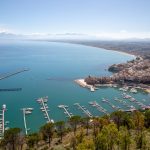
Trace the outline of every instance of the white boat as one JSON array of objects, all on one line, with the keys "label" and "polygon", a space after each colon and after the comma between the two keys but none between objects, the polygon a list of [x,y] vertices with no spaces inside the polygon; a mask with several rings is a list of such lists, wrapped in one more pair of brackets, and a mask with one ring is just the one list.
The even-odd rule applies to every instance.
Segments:
[{"label": "white boat", "polygon": [[92,85],[90,88],[91,93],[92,92],[96,91],[95,90],[95,89]]},{"label": "white boat", "polygon": [[130,91],[132,93],[137,93],[137,90],[135,88],[131,88]]},{"label": "white boat", "polygon": [[10,127],[6,127],[5,130],[8,130],[9,128]]},{"label": "white boat", "polygon": [[33,111],[35,109],[33,108],[26,108],[26,110]]},{"label": "white boat", "polygon": [[131,103],[132,102],[136,101],[136,99],[132,97],[133,98],[130,98]]},{"label": "white boat", "polygon": [[45,103],[49,101],[47,99],[43,99],[44,104]]},{"label": "white boat", "polygon": [[43,101],[40,99],[35,100],[40,103],[41,102]]},{"label": "white boat", "polygon": [[54,123],[54,121],[55,120],[51,119],[51,123]]},{"label": "white boat", "polygon": [[135,107],[131,105],[130,107],[131,109],[135,109]]},{"label": "white boat", "polygon": [[25,114],[31,114],[33,112],[29,111],[25,111]]},{"label": "white boat", "polygon": [[93,105],[93,102],[87,102],[91,105]]},{"label": "white boat", "polygon": [[112,87],[117,88],[117,85],[112,85]]},{"label": "white boat", "polygon": [[123,91],[125,92],[129,89],[125,88],[119,88],[120,91]]}]

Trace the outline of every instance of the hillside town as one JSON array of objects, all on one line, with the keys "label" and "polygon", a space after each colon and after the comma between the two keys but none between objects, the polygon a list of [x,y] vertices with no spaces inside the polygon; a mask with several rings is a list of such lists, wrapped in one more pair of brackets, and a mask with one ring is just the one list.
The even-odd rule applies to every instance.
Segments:
[{"label": "hillside town", "polygon": [[131,86],[138,87],[142,89],[144,89],[149,92],[150,88],[150,59],[148,58],[136,57],[136,59],[129,61],[126,63],[119,64],[115,64],[109,67],[108,70],[114,73],[112,76],[108,77],[94,77],[88,76],[90,77],[85,78],[85,82],[88,84],[92,85],[105,84],[113,84],[126,85]]}]

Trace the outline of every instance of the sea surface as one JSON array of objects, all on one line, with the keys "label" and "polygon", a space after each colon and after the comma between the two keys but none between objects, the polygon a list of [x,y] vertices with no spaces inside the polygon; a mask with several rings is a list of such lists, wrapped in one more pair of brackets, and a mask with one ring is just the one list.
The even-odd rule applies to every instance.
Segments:
[{"label": "sea surface", "polygon": [[[132,55],[126,55],[118,52],[105,50],[103,49],[78,45],[72,44],[48,42],[21,41],[17,41],[9,42],[0,42],[0,74],[11,72],[24,68],[29,68],[29,70],[2,80],[0,80],[0,89],[5,88],[22,88],[22,91],[14,92],[0,92],[0,106],[5,103],[7,106],[7,110],[5,114],[5,120],[9,121],[9,127],[21,127],[24,132],[23,115],[21,108],[28,107],[34,107],[34,112],[26,117],[27,121],[27,127],[31,129],[30,132],[38,130],[40,126],[47,122],[46,121],[38,103],[37,103],[36,99],[40,97],[48,96],[49,115],[52,120],[53,118],[55,122],[59,120],[68,120],[62,109],[57,108],[61,104],[68,105],[69,111],[75,115],[79,115],[84,116],[84,114],[79,110],[73,104],[77,102],[86,107],[93,115],[98,116],[104,114],[92,107],[87,103],[91,101],[96,101],[109,111],[107,112],[113,112],[112,108],[105,103],[101,102],[102,98],[107,98],[115,105],[125,109],[122,105],[114,100],[115,96],[122,99],[122,92],[115,88],[102,88],[91,93],[88,89],[82,88],[74,82],[75,79],[87,77],[88,75],[99,76],[108,76],[113,73],[107,71],[108,67],[113,64],[125,62],[134,58]],[[138,100],[145,104],[150,104],[150,96],[142,92],[138,92],[137,94],[130,94]],[[126,100],[128,104],[139,107],[133,103]]]}]

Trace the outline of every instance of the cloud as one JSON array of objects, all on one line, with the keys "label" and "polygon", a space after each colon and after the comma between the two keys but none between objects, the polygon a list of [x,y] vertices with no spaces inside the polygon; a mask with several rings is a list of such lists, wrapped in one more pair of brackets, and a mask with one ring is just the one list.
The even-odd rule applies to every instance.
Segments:
[{"label": "cloud", "polygon": [[0,33],[5,33],[9,32],[9,30],[4,28],[0,27]]},{"label": "cloud", "polygon": [[105,39],[119,39],[117,40],[122,39],[126,39],[137,38],[142,39],[146,38],[150,38],[150,32],[128,32],[125,30],[123,30],[119,32],[108,32],[110,33],[105,32],[93,34],[94,35],[98,38]]},{"label": "cloud", "polygon": [[0,33],[13,33],[13,31],[12,30],[8,28],[3,25],[0,25]]}]

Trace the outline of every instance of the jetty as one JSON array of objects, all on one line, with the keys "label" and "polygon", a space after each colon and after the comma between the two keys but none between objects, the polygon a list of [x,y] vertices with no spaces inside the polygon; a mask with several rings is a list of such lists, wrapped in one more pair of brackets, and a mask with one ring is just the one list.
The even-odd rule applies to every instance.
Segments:
[{"label": "jetty", "polygon": [[3,103],[0,115],[0,138],[3,138],[5,130],[5,117],[6,105],[4,104]]},{"label": "jetty", "polygon": [[7,89],[0,89],[0,92],[4,92],[15,91],[21,91],[23,89],[21,88],[11,88]]},{"label": "jetty", "polygon": [[149,109],[150,109],[150,106],[148,106],[139,101],[132,97],[131,96],[130,101],[135,103],[136,104],[140,107],[141,107],[142,110]]},{"label": "jetty", "polygon": [[84,80],[85,79],[76,79],[78,80],[74,80],[77,84],[84,88],[86,88],[90,89],[91,92],[94,92],[95,91],[95,87],[92,85],[87,84]]},{"label": "jetty", "polygon": [[27,128],[26,117],[26,115],[31,114],[33,110],[33,108],[23,108],[21,109],[23,112],[23,118],[24,122],[25,134],[27,135],[29,130],[31,129]]},{"label": "jetty", "polygon": [[70,118],[74,115],[73,114],[69,112],[67,108],[69,107],[66,105],[59,105],[58,108],[60,108],[64,109],[64,114],[68,115],[66,116]]},{"label": "jetty", "polygon": [[112,106],[112,109],[117,110],[121,110],[120,107],[117,107],[108,100],[103,98],[102,101],[103,102],[107,103],[111,108]]},{"label": "jetty", "polygon": [[95,101],[91,102],[89,102],[90,105],[94,107],[96,107],[97,110],[107,115],[109,115],[109,114],[106,109],[105,109],[99,104]]},{"label": "jetty", "polygon": [[88,110],[83,106],[82,106],[78,103],[73,104],[79,108],[77,109],[79,109],[87,116],[91,118],[94,116],[88,111],[90,110]]},{"label": "jetty", "polygon": [[20,73],[27,71],[29,71],[29,69],[20,69],[13,72],[7,73],[0,75],[0,80],[7,78]]},{"label": "jetty", "polygon": [[25,133],[27,136],[28,133],[26,121],[26,118],[25,113],[26,109],[25,108],[21,109],[23,110],[23,117],[24,123]]},{"label": "jetty", "polygon": [[123,105],[124,106],[128,108],[131,108],[131,106],[127,104],[127,102],[123,100],[116,98],[113,100],[116,101]]},{"label": "jetty", "polygon": [[41,110],[44,114],[44,118],[47,119],[46,123],[50,123],[48,122],[54,123],[54,120],[52,119],[50,119],[48,112],[49,111],[48,108],[47,104],[48,100],[48,96],[45,97],[37,99],[37,101],[41,106],[40,110],[41,108]]}]

